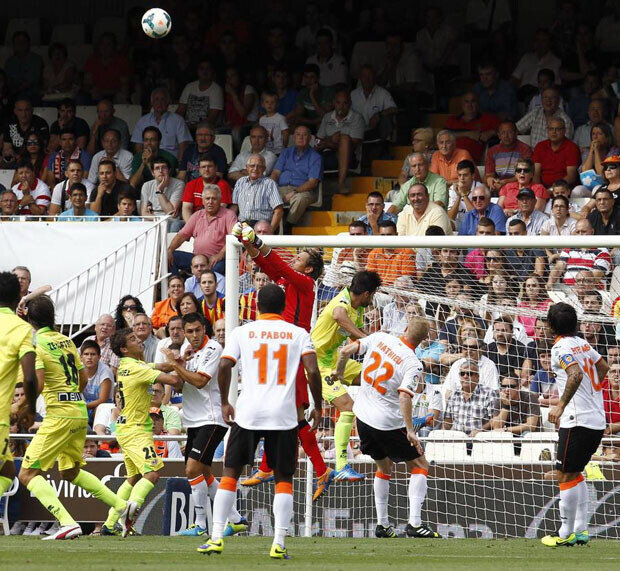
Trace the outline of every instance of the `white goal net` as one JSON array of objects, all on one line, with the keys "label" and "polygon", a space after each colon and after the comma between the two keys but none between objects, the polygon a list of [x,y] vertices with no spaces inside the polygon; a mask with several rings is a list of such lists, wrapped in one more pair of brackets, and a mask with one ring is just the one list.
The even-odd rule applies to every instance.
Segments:
[{"label": "white goal net", "polygon": [[[597,390],[603,391],[608,428],[602,443],[584,473],[590,493],[589,520],[591,536],[620,538],[620,368],[620,238],[603,236],[539,237],[531,236],[439,237],[343,236],[263,236],[263,241],[285,255],[309,247],[321,249],[326,267],[316,286],[315,317],[341,289],[348,286],[355,271],[376,271],[383,280],[371,306],[364,310],[364,328],[367,332],[384,331],[398,336],[404,333],[409,316],[425,316],[431,323],[431,336],[416,351],[425,368],[426,392],[415,400],[414,417],[430,417],[419,432],[430,465],[427,497],[423,507],[423,521],[445,537],[535,537],[555,532],[559,526],[558,489],[553,470],[556,454],[557,432],[546,416],[559,397],[550,363],[552,339],[545,319],[549,305],[562,301],[573,305],[579,314],[579,334],[608,361],[611,370]],[[348,452],[350,464],[367,477],[359,483],[334,483],[315,504],[311,500],[315,476],[300,447],[299,469],[295,481],[295,534],[334,537],[373,537],[376,520],[373,497],[374,463],[360,451],[354,427]],[[231,235],[227,241],[226,310],[227,331],[256,316],[251,303],[266,278]],[[273,483],[242,489],[241,509],[252,522],[251,533],[270,533]],[[407,475],[404,464],[399,464],[390,486],[389,520],[402,531],[408,519]],[[334,466],[334,427],[339,411],[324,404],[323,423],[316,434],[326,462]],[[472,388],[473,403],[464,399],[459,370],[467,358],[479,363],[479,387]],[[355,399],[355,386],[349,392]]]}]

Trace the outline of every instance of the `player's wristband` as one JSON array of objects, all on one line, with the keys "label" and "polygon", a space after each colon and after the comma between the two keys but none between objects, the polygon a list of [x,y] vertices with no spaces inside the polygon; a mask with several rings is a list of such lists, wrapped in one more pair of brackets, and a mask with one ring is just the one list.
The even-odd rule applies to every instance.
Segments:
[{"label": "player's wristband", "polygon": [[263,246],[263,242],[259,236],[257,234],[254,241],[254,246],[258,249],[259,249]]}]

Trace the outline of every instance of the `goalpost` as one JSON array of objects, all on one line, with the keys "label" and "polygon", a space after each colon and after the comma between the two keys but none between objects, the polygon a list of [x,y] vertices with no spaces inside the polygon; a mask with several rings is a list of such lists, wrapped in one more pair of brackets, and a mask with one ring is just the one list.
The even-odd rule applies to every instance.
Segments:
[{"label": "goalpost", "polygon": [[[263,241],[281,253],[310,247],[322,249],[326,268],[316,287],[315,316],[335,294],[349,284],[354,272],[372,267],[385,279],[371,307],[365,309],[365,330],[402,334],[408,315],[426,316],[435,327],[437,340],[423,352],[427,384],[441,404],[433,426],[424,426],[419,434],[431,465],[422,519],[445,537],[538,537],[556,531],[559,525],[557,482],[553,477],[557,431],[547,420],[549,408],[558,397],[549,363],[551,340],[543,319],[550,303],[565,301],[577,309],[582,334],[612,365],[603,393],[609,400],[615,422],[620,422],[620,322],[612,317],[615,299],[620,297],[620,236],[432,236],[416,237],[339,235],[335,236],[261,236]],[[373,461],[359,452],[353,430],[350,454],[351,464],[367,478],[359,483],[333,483],[324,497],[312,504],[314,477],[312,465],[302,452],[294,484],[295,514],[291,534],[304,536],[345,537],[374,537]],[[586,474],[590,493],[589,523],[592,537],[620,538],[620,429],[617,436],[607,434]],[[239,272],[243,249],[233,236],[226,237],[226,334],[240,324],[239,298],[252,287],[251,264],[244,264],[245,272]],[[272,483],[253,488],[241,487],[241,510],[249,516],[252,534],[271,534]],[[463,415],[458,406],[459,367],[464,357],[476,359],[480,366],[480,412]],[[391,481],[389,520],[402,531],[408,515],[407,475],[400,463]],[[323,422],[317,434],[328,464],[333,466],[333,426],[338,412],[324,404]],[[233,403],[244,380],[232,383],[230,397]],[[418,412],[433,399],[419,397]],[[486,428],[472,436],[476,426]],[[355,386],[349,392],[355,398]]]}]

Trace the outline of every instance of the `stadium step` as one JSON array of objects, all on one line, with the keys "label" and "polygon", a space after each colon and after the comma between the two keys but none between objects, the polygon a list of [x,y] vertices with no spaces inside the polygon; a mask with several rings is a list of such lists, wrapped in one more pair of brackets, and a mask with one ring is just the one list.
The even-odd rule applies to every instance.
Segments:
[{"label": "stadium step", "polygon": [[334,225],[332,226],[302,226],[294,227],[292,230],[293,235],[336,235],[343,232],[348,232],[348,225]]},{"label": "stadium step", "polygon": [[402,164],[402,160],[376,160],[372,162],[371,169],[372,175],[375,177],[393,177],[397,178],[401,172]]},{"label": "stadium step", "polygon": [[337,226],[348,225],[351,221],[356,219],[365,214],[365,211],[362,210],[358,211],[325,211],[321,212],[317,211],[309,212],[309,216],[304,220],[308,226],[318,227],[321,226]]},{"label": "stadium step", "polygon": [[402,161],[412,152],[412,146],[391,146],[391,152],[393,160],[397,160]]},{"label": "stadium step", "polygon": [[355,177],[351,179],[351,192],[354,194],[366,194],[372,191],[379,191],[384,195],[395,187],[397,183],[397,177]]},{"label": "stadium step", "polygon": [[451,115],[447,113],[432,113],[428,115],[429,119],[429,125],[436,131],[442,130],[447,120]]},{"label": "stadium step", "polygon": [[332,209],[336,211],[365,211],[365,203],[366,205],[367,194],[351,194],[349,195],[334,195],[332,202]]}]

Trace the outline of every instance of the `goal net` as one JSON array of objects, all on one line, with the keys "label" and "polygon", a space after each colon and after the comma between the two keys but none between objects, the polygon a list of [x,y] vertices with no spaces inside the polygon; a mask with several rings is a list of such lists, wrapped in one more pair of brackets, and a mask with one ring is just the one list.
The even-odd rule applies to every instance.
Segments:
[{"label": "goal net", "polygon": [[[620,327],[620,238],[604,236],[539,237],[519,236],[442,237],[344,236],[262,236],[265,242],[286,258],[309,246],[321,250],[326,267],[316,286],[315,316],[361,270],[377,271],[383,282],[371,305],[364,310],[364,329],[369,333],[382,330],[397,336],[404,333],[409,316],[425,316],[432,326],[429,338],[416,351],[424,365],[426,389],[415,398],[414,417],[431,416],[419,431],[430,466],[427,497],[423,507],[423,521],[446,537],[536,537],[554,532],[559,528],[558,489],[553,470],[557,443],[556,427],[548,421],[549,409],[559,398],[550,364],[551,337],[545,316],[550,305],[562,301],[573,305],[579,314],[579,334],[611,364],[608,376],[596,390],[603,390],[608,432],[585,473],[590,494],[589,521],[591,536],[620,539],[620,470]],[[373,493],[374,462],[361,453],[354,428],[348,453],[351,465],[367,477],[359,483],[334,483],[320,500],[311,502],[315,475],[300,447],[300,463],[295,479],[294,534],[333,537],[373,537],[376,520]],[[257,317],[253,300],[266,278],[231,235],[227,241],[226,331]],[[242,489],[241,508],[251,521],[251,533],[268,534],[271,530],[272,483]],[[390,522],[402,531],[408,520],[407,473],[401,462],[391,480],[389,508]],[[323,422],[316,434],[327,465],[334,466],[334,427],[339,411],[324,404]],[[478,387],[470,387],[471,399],[466,398],[459,373],[466,358],[479,365]],[[348,390],[355,400],[356,386]]]}]

